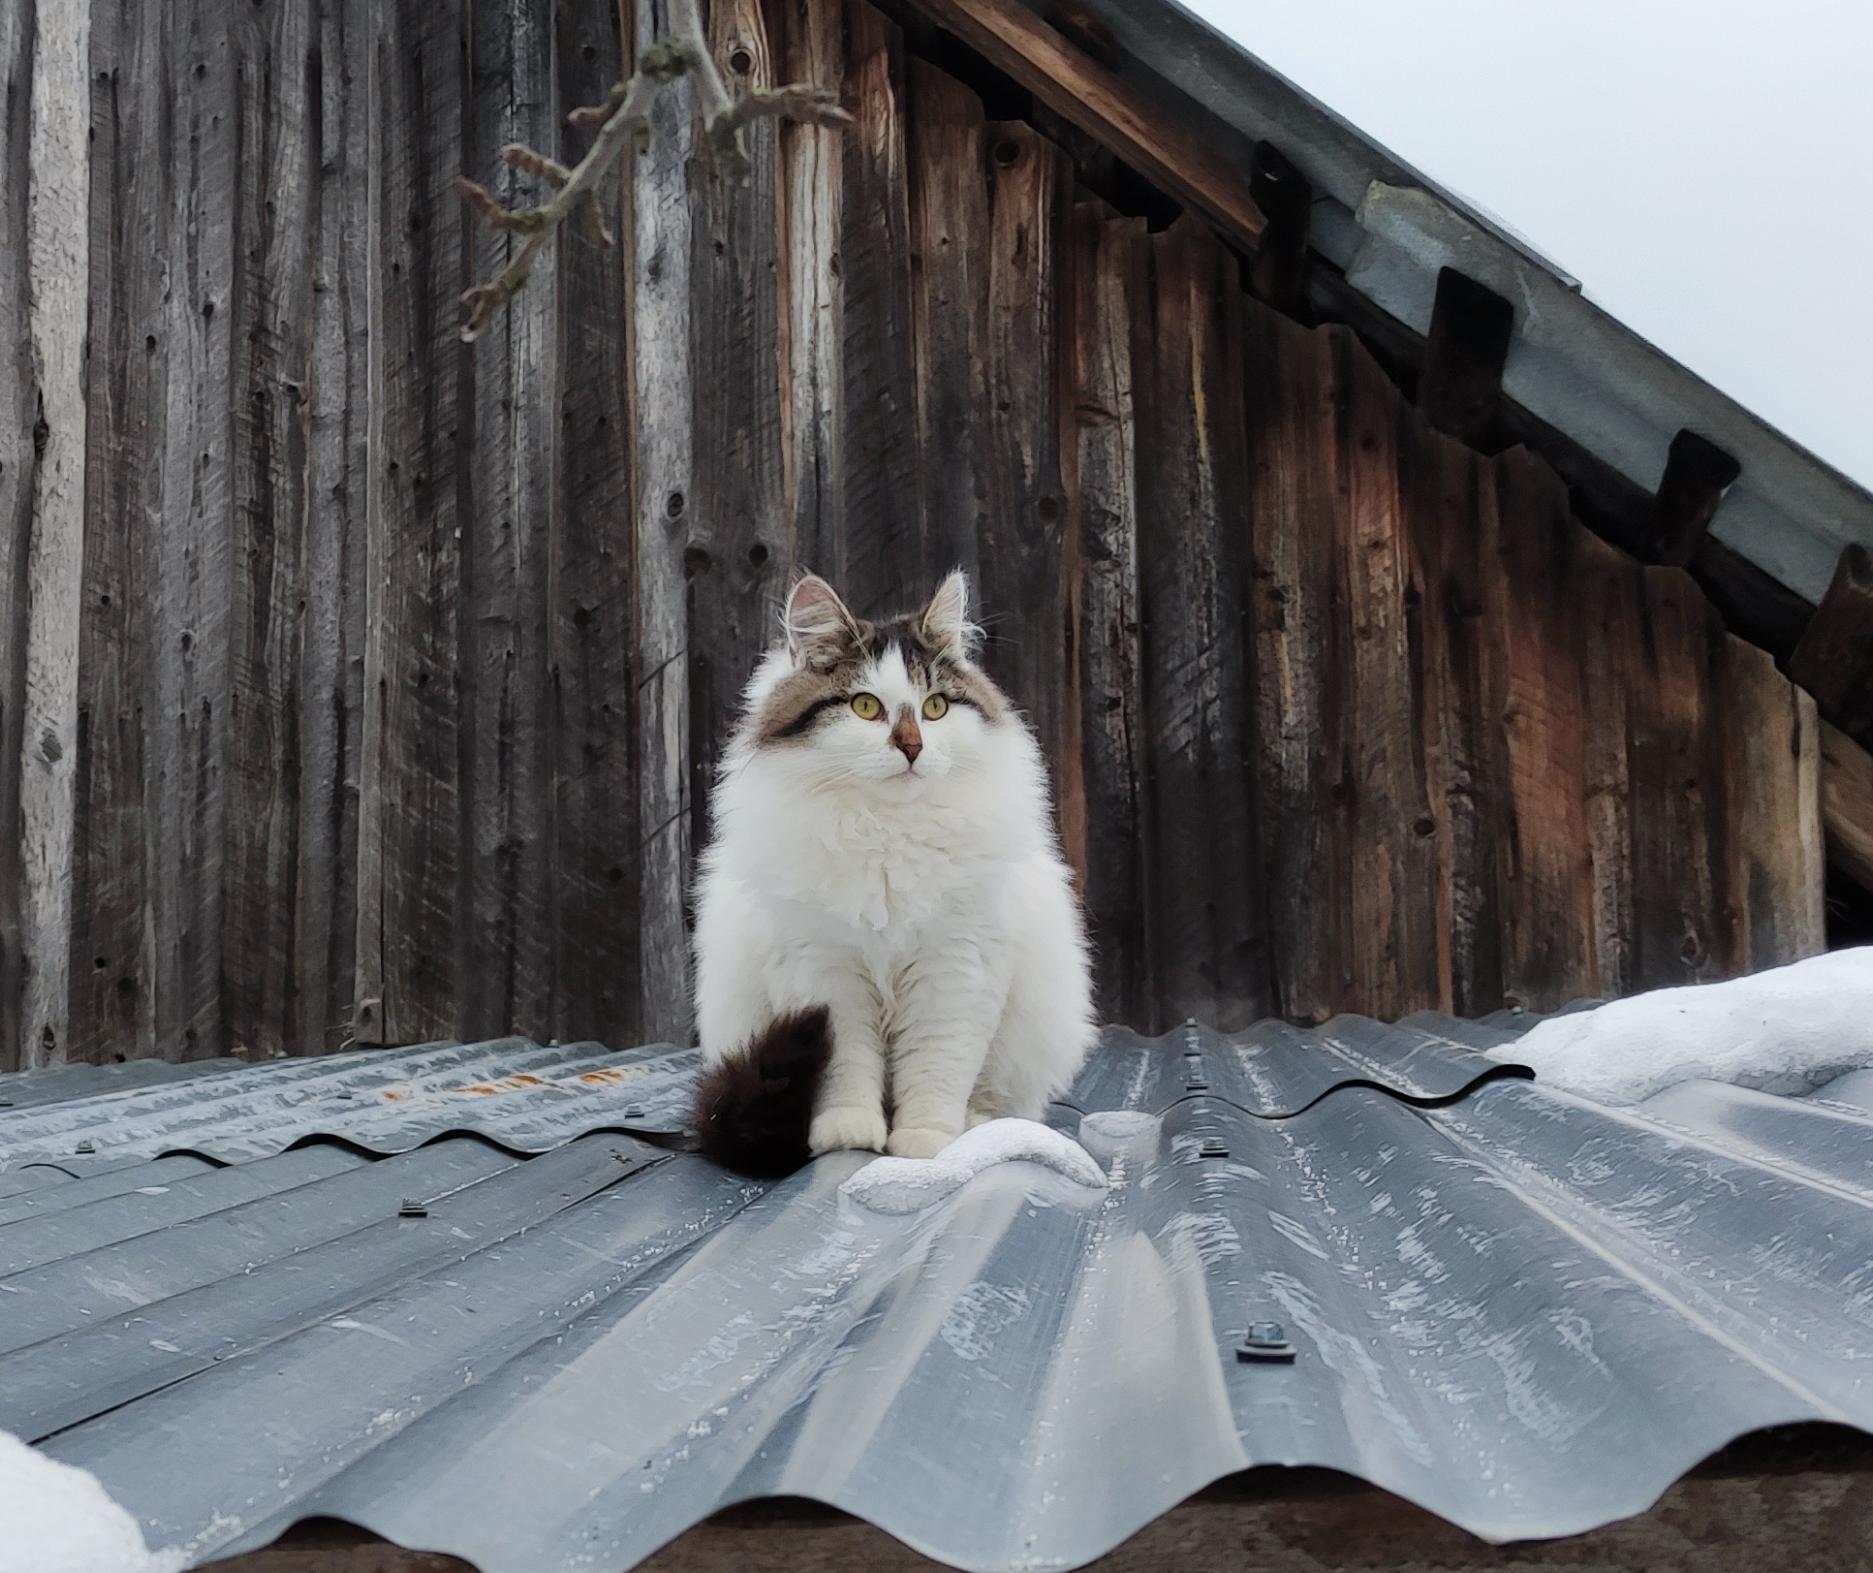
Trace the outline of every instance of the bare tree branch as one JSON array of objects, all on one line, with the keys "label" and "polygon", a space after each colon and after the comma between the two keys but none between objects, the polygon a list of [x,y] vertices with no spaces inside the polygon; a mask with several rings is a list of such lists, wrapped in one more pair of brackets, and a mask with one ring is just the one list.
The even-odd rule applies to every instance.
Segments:
[{"label": "bare tree branch", "polygon": [[509,144],[501,152],[508,165],[556,187],[553,197],[534,207],[506,208],[486,188],[463,175],[456,178],[461,196],[493,227],[527,238],[494,280],[469,288],[461,298],[469,313],[460,336],[471,343],[526,283],[538,254],[563,222],[577,213],[583,235],[598,245],[612,244],[598,195],[600,183],[629,143],[640,152],[647,142],[650,110],[659,90],[686,75],[693,81],[698,115],[716,168],[727,180],[745,180],[751,169],[741,129],[755,119],[774,118],[820,125],[839,125],[851,121],[832,91],[795,83],[731,98],[704,36],[694,0],[670,0],[669,33],[644,51],[634,76],[611,87],[602,104],[572,111],[568,124],[601,126],[592,147],[573,168],[523,144]]}]

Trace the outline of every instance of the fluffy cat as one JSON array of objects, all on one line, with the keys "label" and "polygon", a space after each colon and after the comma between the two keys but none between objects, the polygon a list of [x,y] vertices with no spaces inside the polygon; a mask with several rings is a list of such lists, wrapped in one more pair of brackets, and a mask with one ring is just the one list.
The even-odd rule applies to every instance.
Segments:
[{"label": "fluffy cat", "polygon": [[714,839],[701,861],[694,934],[697,1015],[705,1062],[696,1119],[704,1151],[743,1173],[780,1174],[832,1149],[866,1149],[913,1157],[932,1157],[967,1127],[1003,1114],[1034,1118],[1072,1080],[1094,1037],[1089,956],[1081,914],[1055,837],[1043,758],[1025,722],[977,665],[967,579],[953,572],[921,612],[876,625],[855,617],[825,580],[806,576],[790,592],[781,634],[755,671],[712,798]]}]

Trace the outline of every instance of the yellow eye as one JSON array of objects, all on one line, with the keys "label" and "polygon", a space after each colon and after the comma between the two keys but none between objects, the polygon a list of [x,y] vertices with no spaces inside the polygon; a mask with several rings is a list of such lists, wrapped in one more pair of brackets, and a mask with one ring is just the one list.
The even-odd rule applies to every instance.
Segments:
[{"label": "yellow eye", "polygon": [[868,692],[861,692],[853,696],[850,702],[852,710],[862,719],[875,720],[881,716],[883,709],[882,703],[878,697]]},{"label": "yellow eye", "polygon": [[926,719],[933,720],[942,718],[949,708],[949,700],[941,693],[931,693],[924,702],[922,712]]}]

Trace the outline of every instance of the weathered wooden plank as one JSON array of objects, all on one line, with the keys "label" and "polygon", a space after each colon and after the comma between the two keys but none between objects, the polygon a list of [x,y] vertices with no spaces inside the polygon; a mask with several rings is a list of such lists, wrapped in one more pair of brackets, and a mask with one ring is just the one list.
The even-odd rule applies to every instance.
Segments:
[{"label": "weathered wooden plank", "polygon": [[1084,901],[1095,954],[1099,1005],[1107,1020],[1144,1025],[1152,1016],[1156,971],[1146,892],[1150,849],[1144,834],[1145,745],[1139,644],[1138,483],[1132,350],[1133,314],[1147,308],[1143,221],[1113,219],[1088,203],[1075,210],[1072,233],[1076,259],[1072,274],[1072,450],[1080,560],[1080,669],[1084,819]]},{"label": "weathered wooden plank", "polygon": [[990,188],[987,317],[988,433],[979,546],[980,597],[994,635],[985,647],[988,667],[1032,723],[1049,766],[1058,818],[1069,845],[1083,845],[1084,798],[1080,766],[1077,624],[1078,540],[1062,478],[1061,452],[1065,367],[1057,304],[1073,287],[1065,234],[1072,175],[1061,152],[1024,124],[997,124],[988,129]]},{"label": "weathered wooden plank", "polygon": [[239,47],[237,187],[221,197],[235,205],[238,240],[231,289],[230,592],[222,969],[225,1046],[236,1051],[300,1051],[297,952],[300,815],[304,776],[299,755],[308,518],[306,424],[313,300],[311,270],[318,104],[311,98],[313,58],[320,46],[309,7],[284,5],[237,13],[229,30]]},{"label": "weathered wooden plank", "polygon": [[1245,434],[1242,304],[1234,258],[1191,219],[1152,239],[1150,311],[1134,317],[1138,489],[1142,518],[1138,548],[1150,861],[1146,884],[1161,980],[1160,1009],[1234,1028],[1271,1013],[1274,1001],[1257,865],[1255,785],[1247,691],[1249,570],[1251,503]]},{"label": "weathered wooden plank", "polygon": [[1873,744],[1873,551],[1856,542],[1844,548],[1830,584],[1789,659],[1788,675],[1816,697],[1822,717],[1860,741]]},{"label": "weathered wooden plank", "polygon": [[[1251,302],[1244,309],[1253,591],[1253,711],[1260,870],[1274,970],[1274,1001],[1280,1013],[1304,1021],[1322,1021],[1337,1010],[1346,993],[1348,872],[1344,828],[1347,798],[1342,727],[1344,676],[1343,575],[1330,522],[1340,509],[1342,480],[1335,440],[1345,345],[1344,329],[1309,331]],[[1154,638],[1146,644],[1146,660],[1158,661]]]},{"label": "weathered wooden plank", "polygon": [[168,347],[159,521],[153,535],[153,692],[147,736],[146,830],[150,841],[149,890],[157,1048],[166,1058],[187,1059],[225,1053],[228,1042],[223,1008],[228,747],[233,572],[232,463],[233,295],[238,271],[235,193],[241,170],[239,95],[242,83],[242,32],[230,29],[220,7],[200,1],[170,9],[168,19],[174,176],[161,246],[168,268],[167,316],[162,336]]},{"label": "weathered wooden plank", "polygon": [[[20,1069],[25,1061],[22,1019],[25,986],[24,915],[26,896],[20,816],[21,760],[23,755],[27,595],[27,545],[32,533],[37,400],[30,350],[28,272],[18,265],[0,270],[0,1070]],[[15,259],[26,254],[31,175],[29,126],[35,33],[32,8],[21,5],[0,12],[0,199],[0,244]]]},{"label": "weathered wooden plank", "polygon": [[[639,807],[633,767],[632,700],[636,670],[632,565],[628,283],[632,229],[625,207],[630,177],[622,169],[603,206],[619,248],[606,251],[565,237],[557,247],[561,297],[556,392],[560,423],[550,602],[551,669],[556,711],[553,797],[556,885],[553,923],[556,1033],[564,1040],[589,1038],[621,1046],[639,1037]],[[616,0],[579,0],[559,13],[560,102],[567,107],[595,103],[627,72],[629,34],[622,35]]]},{"label": "weathered wooden plank", "polygon": [[316,79],[316,255],[312,263],[311,371],[307,417],[308,523],[303,561],[303,653],[297,724],[301,798],[298,843],[298,1047],[304,1054],[336,1050],[352,1038],[356,976],[359,887],[359,812],[363,743],[367,522],[374,457],[368,440],[373,398],[370,362],[372,308],[367,292],[376,218],[371,205],[373,32],[369,0],[321,0]]},{"label": "weathered wooden plank", "polygon": [[954,565],[976,575],[987,463],[986,309],[989,239],[983,112],[975,94],[924,62],[915,61],[910,74],[910,219],[913,256],[913,365],[916,385],[923,512],[916,552],[905,539],[896,548],[908,558],[902,573],[913,589]]},{"label": "weathered wooden plank", "polygon": [[1723,842],[1730,859],[1726,883],[1733,909],[1729,972],[1744,973],[1784,964],[1826,948],[1823,892],[1825,875],[1820,774],[1820,726],[1813,699],[1779,672],[1769,654],[1730,635],[1723,635],[1718,655],[1715,701],[1725,712],[1724,800],[1713,808],[1727,821]]},{"label": "weathered wooden plank", "polygon": [[[752,170],[745,182],[722,178],[706,154],[691,160],[689,303],[693,443],[706,460],[695,468],[682,548],[688,599],[690,845],[695,850],[707,844],[709,801],[721,754],[750,672],[773,632],[772,616],[782,597],[791,520],[783,473],[787,400],[782,387],[782,331],[793,312],[782,303],[781,200],[776,124],[767,118],[746,129]],[[714,0],[709,19],[709,44],[728,81],[757,90],[775,85],[778,62],[758,0]]]},{"label": "weathered wooden plank", "polygon": [[[846,0],[846,106],[856,120],[840,134],[843,179],[838,256],[843,289],[842,400],[839,465],[835,483],[840,494],[842,532],[834,549],[840,582],[861,615],[887,614],[914,603],[923,588],[923,566],[905,544],[918,536],[924,515],[919,462],[919,404],[913,326],[913,265],[907,136],[908,90],[903,42],[897,28],[866,0]],[[807,538],[799,524],[797,552],[806,563],[813,559]]]},{"label": "weathered wooden plank", "polygon": [[[776,128],[783,230],[774,260],[783,303],[779,380],[785,395],[782,453],[786,540],[760,543],[763,552],[779,554],[784,568],[805,567],[835,580],[851,595],[845,564],[845,497],[841,482],[845,409],[843,380],[845,261],[842,253],[844,128],[783,122]],[[769,72],[788,82],[804,82],[839,94],[861,113],[874,112],[850,102],[854,94],[845,86],[842,9],[839,5],[769,0],[765,32],[774,54]],[[745,56],[750,70],[758,65],[751,50]]]},{"label": "weathered wooden plank", "polygon": [[1484,625],[1478,551],[1485,520],[1493,517],[1495,498],[1485,460],[1416,419],[1400,425],[1400,490],[1407,517],[1410,593],[1415,601],[1419,728],[1424,738],[1426,799],[1433,826],[1432,940],[1437,958],[1439,1007],[1467,1016],[1500,1007],[1503,995],[1501,941],[1495,909],[1497,847],[1490,812],[1502,771],[1501,733],[1485,706]]},{"label": "weathered wooden plank", "polygon": [[1345,392],[1338,438],[1345,480],[1344,509],[1334,521],[1347,591],[1343,616],[1350,632],[1343,736],[1350,782],[1348,927],[1353,988],[1343,1006],[1385,1020],[1436,1006],[1442,996],[1432,909],[1423,898],[1434,882],[1437,859],[1427,783],[1424,736],[1415,722],[1422,689],[1413,652],[1419,638],[1417,597],[1412,596],[1400,462],[1401,428],[1419,419],[1357,340],[1346,346]]},{"label": "weathered wooden plank", "polygon": [[[454,1008],[459,1035],[475,1039],[515,1031],[545,1039],[553,1035],[554,961],[550,699],[547,689],[547,583],[557,432],[553,402],[558,270],[542,266],[463,357],[472,397],[466,492],[458,499],[460,582],[460,824],[437,826],[434,833],[458,835],[465,922],[457,924],[456,1000],[437,1004]],[[502,164],[499,150],[510,143],[557,148],[563,127],[553,96],[555,8],[470,4],[469,89],[461,159],[512,206],[541,199],[539,182]],[[522,239],[476,222],[470,228],[469,270],[476,279],[495,277]],[[442,206],[436,221],[451,224],[459,215]],[[557,245],[584,244],[569,233]]]},{"label": "weathered wooden plank", "polygon": [[1823,811],[1828,858],[1863,887],[1873,891],[1873,755],[1828,723],[1819,723]]},{"label": "weathered wooden plank", "polygon": [[10,428],[0,443],[0,588],[0,775],[0,882],[8,886],[0,906],[0,1066],[59,1064],[69,1055],[69,960],[73,918],[69,873],[73,849],[86,429],[83,371],[89,240],[87,205],[89,162],[88,12],[83,8],[28,4],[0,24],[0,64],[7,96],[0,159],[0,211],[13,279],[0,287],[0,327],[9,337],[0,375],[0,416]]},{"label": "weathered wooden plank", "polygon": [[[634,159],[630,202],[635,234],[632,306],[633,557],[638,663],[635,687],[641,934],[639,989],[643,1032],[652,1038],[686,1038],[691,1014],[684,949],[685,896],[690,854],[689,754],[691,745],[685,548],[693,489],[690,300],[691,223],[685,167],[690,153],[693,112],[687,83],[660,94],[652,115],[649,149]],[[659,0],[632,0],[635,47],[639,52],[654,40],[662,10]]]},{"label": "weathered wooden plank", "polygon": [[474,391],[459,336],[459,294],[468,282],[467,215],[452,183],[461,163],[469,61],[465,14],[452,7],[377,7],[377,102],[375,248],[377,445],[370,533],[356,1036],[362,1042],[398,1043],[454,1035],[462,982],[456,966],[465,877],[458,843],[464,806],[461,778],[462,536],[472,503],[468,461]]},{"label": "weathered wooden plank", "polygon": [[1593,885],[1581,771],[1587,748],[1578,611],[1565,587],[1573,583],[1577,529],[1568,514],[1565,488],[1545,463],[1518,447],[1495,461],[1497,505],[1493,536],[1486,528],[1481,541],[1483,607],[1490,626],[1487,694],[1503,734],[1505,770],[1491,806],[1498,840],[1497,897],[1506,1001],[1548,1010],[1592,992]]},{"label": "weathered wooden plank", "polygon": [[916,0],[916,4],[1056,113],[1120,154],[1145,176],[1214,223],[1229,240],[1251,253],[1256,248],[1266,222],[1238,165],[1194,129],[1147,101],[1116,73],[1077,48],[1039,16],[1014,0]]},{"label": "weathered wooden plank", "polygon": [[1633,988],[1634,932],[1631,801],[1628,745],[1631,689],[1643,665],[1641,569],[1621,551],[1575,525],[1576,585],[1559,587],[1556,594],[1573,603],[1582,624],[1582,668],[1587,748],[1583,769],[1593,921],[1592,938],[1593,996],[1607,998],[1625,995]]},{"label": "weathered wooden plank", "polygon": [[159,16],[145,9],[103,3],[93,8],[90,45],[92,93],[86,505],[87,522],[79,660],[79,727],[72,869],[73,904],[68,1049],[72,1059],[99,1061],[155,1054],[153,1000],[144,966],[144,702],[149,660],[148,541],[157,506],[150,484],[161,442],[163,370],[161,268],[148,241],[166,223],[168,170],[157,134],[168,85]]},{"label": "weathered wooden plank", "polygon": [[1713,690],[1714,668],[1723,635],[1721,624],[1691,578],[1681,570],[1657,567],[1644,570],[1644,665],[1636,676],[1630,709],[1630,763],[1635,925],[1633,986],[1640,989],[1701,981],[1724,975],[1734,952],[1722,818],[1712,810],[1723,798],[1720,698]]}]

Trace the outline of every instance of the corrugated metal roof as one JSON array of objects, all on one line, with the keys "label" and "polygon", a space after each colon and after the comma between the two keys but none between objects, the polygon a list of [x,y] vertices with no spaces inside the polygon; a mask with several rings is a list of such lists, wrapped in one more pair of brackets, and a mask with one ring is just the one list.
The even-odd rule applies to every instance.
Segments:
[{"label": "corrugated metal roof", "polygon": [[1439,270],[1451,266],[1507,299],[1515,309],[1514,331],[1501,382],[1507,396],[1645,492],[1657,488],[1674,434],[1686,428],[1716,444],[1741,464],[1741,476],[1719,505],[1710,528],[1716,538],[1808,600],[1819,600],[1847,543],[1873,547],[1873,495],[1671,358],[1583,296],[1580,285],[1495,220],[1432,181],[1173,0],[1084,0],[1077,10],[1099,23],[1169,113],[1195,105],[1206,112],[1205,134],[1246,160],[1254,141],[1269,140],[1307,178],[1315,194],[1311,240],[1361,296],[1416,333],[1428,331]]},{"label": "corrugated metal roof", "polygon": [[[767,1494],[803,1494],[866,1517],[926,1553],[965,1568],[1070,1567],[1100,1554],[1208,1481],[1255,1464],[1320,1464],[1355,1474],[1495,1540],[1569,1534],[1642,1510],[1684,1470],[1743,1431],[1817,1418],[1873,1429],[1864,1355],[1873,1270],[1873,1075],[1858,1072],[1801,1101],[1696,1083],[1618,1111],[1547,1090],[1466,1049],[1503,1031],[1420,1019],[1401,1029],[1342,1021],[1314,1034],[1266,1027],[1230,1040],[1192,1028],[1153,1044],[1115,1032],[1052,1121],[1081,1140],[1111,1178],[1101,1193],[1027,1163],[994,1168],[925,1212],[884,1216],[840,1192],[864,1157],[837,1154],[774,1186],[737,1180],[689,1153],[559,1119],[558,1144],[539,1156],[538,1089],[472,1098],[486,1138],[454,1135],[386,1157],[323,1139],[279,1150],[287,1122],[258,1123],[273,1151],[223,1168],[169,1104],[165,1139],[133,1107],[187,1092],[253,1115],[284,1089],[381,1073],[380,1090],[428,1077],[534,1075],[596,1056],[510,1045],[248,1069],[14,1112],[8,1124],[89,1107],[93,1129],[188,1147],[79,1176],[20,1161],[0,1124],[4,1170],[50,1177],[0,1199],[0,1424],[95,1472],[159,1547],[184,1546],[196,1562],[263,1544],[301,1517],[332,1515],[495,1572],[625,1567],[723,1505]],[[352,1098],[325,1129],[350,1141],[352,1118],[388,1146],[381,1102]],[[1292,1360],[1238,1359],[1246,1329],[1280,1322]],[[613,1118],[604,1092],[552,1104]],[[503,1109],[530,1133],[508,1143]]]}]

